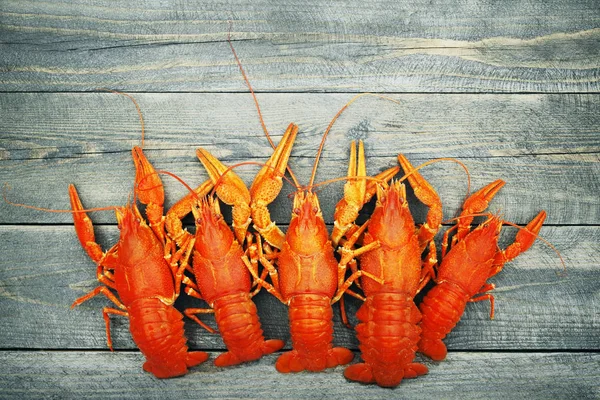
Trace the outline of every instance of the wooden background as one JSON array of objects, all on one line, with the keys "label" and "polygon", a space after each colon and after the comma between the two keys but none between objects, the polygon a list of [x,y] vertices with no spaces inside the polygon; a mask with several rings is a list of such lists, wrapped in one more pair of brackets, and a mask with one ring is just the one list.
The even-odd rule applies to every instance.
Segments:
[{"label": "wooden background", "polygon": [[[301,126],[290,164],[303,182],[307,182],[320,137],[333,115],[357,92],[379,92],[400,101],[400,105],[370,97],[361,99],[342,115],[327,141],[317,180],[344,175],[351,138],[365,139],[370,175],[394,164],[399,151],[416,164],[438,157],[454,157],[469,165],[474,190],[499,177],[509,182],[489,207],[509,220],[524,225],[542,208],[549,214],[541,233],[566,259],[566,276],[555,252],[540,241],[495,277],[496,319],[489,320],[489,303],[471,304],[447,343],[450,351],[446,362],[425,361],[431,372],[392,390],[345,381],[342,367],[322,373],[277,374],[273,366],[276,354],[246,365],[218,370],[208,361],[181,378],[160,381],[141,370],[142,358],[130,338],[127,320],[113,317],[114,354],[107,350],[101,309],[108,301],[99,297],[71,311],[72,301],[96,286],[94,265],[78,245],[70,215],[45,213],[0,204],[0,397],[199,398],[387,398],[391,397],[498,398],[600,398],[599,178],[600,122],[600,4],[593,0],[446,1],[306,2],[244,1],[210,2],[146,0],[142,2],[89,0],[67,2],[3,0],[0,4],[0,182],[8,182],[11,201],[59,209],[68,208],[67,185],[75,183],[87,207],[125,204],[132,192],[133,172],[129,149],[140,141],[139,118],[128,98],[95,90],[104,87],[134,94],[146,121],[146,153],[157,168],[172,171],[194,185],[207,178],[193,152],[201,145],[228,164],[244,161],[265,161],[271,151],[260,127],[254,106],[226,41],[230,20],[235,47],[258,94],[267,125],[277,141],[290,121]],[[438,163],[422,171],[441,195],[446,219],[455,216],[467,189],[465,173],[453,163]],[[286,308],[264,292],[256,297],[266,337],[289,339]],[[186,322],[186,332],[192,347],[211,351],[213,358],[225,348],[220,338]],[[107,249],[118,236],[112,212],[93,213],[100,243]],[[342,194],[342,183],[320,192],[325,218],[331,223],[334,204]],[[273,205],[274,219],[284,225],[289,219],[291,186]],[[337,315],[335,343],[357,349],[355,334],[342,326]],[[186,192],[179,184],[166,177],[167,207]],[[258,167],[239,168],[241,177],[249,184]],[[426,210],[413,200],[415,218],[422,222]],[[510,242],[515,230],[507,228],[502,244]],[[199,303],[181,298],[177,306]],[[360,306],[350,300],[350,314]]]}]

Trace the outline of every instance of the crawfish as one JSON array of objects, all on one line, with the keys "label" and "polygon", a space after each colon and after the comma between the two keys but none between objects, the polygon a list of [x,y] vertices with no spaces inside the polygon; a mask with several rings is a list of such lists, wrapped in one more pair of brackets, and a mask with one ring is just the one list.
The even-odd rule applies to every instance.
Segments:
[{"label": "crawfish", "polygon": [[[346,367],[344,374],[346,378],[364,383],[375,383],[383,387],[395,387],[405,378],[412,378],[427,373],[427,367],[414,361],[421,330],[418,325],[421,315],[413,300],[415,295],[422,289],[431,277],[436,251],[432,240],[441,225],[442,205],[436,192],[402,154],[398,158],[418,199],[429,207],[426,223],[417,228],[415,224],[408,205],[405,186],[396,180],[389,185],[381,184],[376,185],[377,199],[375,210],[367,223],[353,233],[341,249],[343,263],[348,263],[357,256],[364,276],[360,283],[367,298],[357,313],[359,323],[356,327],[363,362]],[[365,183],[359,191],[348,190],[344,202],[361,205],[360,198],[365,198]],[[359,164],[364,172],[364,151],[360,142],[359,155]],[[363,246],[356,250],[351,249],[364,231]],[[429,257],[421,262],[421,255],[429,244]],[[360,185],[360,181],[348,181],[347,186]],[[356,198],[352,199],[351,193],[359,194]],[[355,150],[351,156],[355,158]]]},{"label": "crawfish", "polygon": [[541,211],[525,228],[519,231],[514,242],[504,250],[499,250],[498,241],[503,222],[500,217],[490,215],[488,219],[471,231],[472,214],[484,211],[487,207],[489,202],[506,183],[501,180],[496,180],[473,194],[464,202],[463,209],[454,228],[458,230],[452,240],[451,250],[447,253],[449,229],[443,236],[442,259],[435,279],[436,285],[425,296],[420,306],[422,317],[421,325],[422,333],[418,346],[420,352],[435,360],[444,360],[448,351],[442,340],[454,327],[460,319],[468,302],[489,300],[491,308],[490,318],[494,318],[494,296],[488,292],[496,287],[486,281],[501,271],[505,263],[510,261],[531,247],[546,217],[545,211]]},{"label": "crawfish", "polygon": [[[151,225],[144,220],[134,202],[130,206],[116,208],[120,237],[118,243],[105,253],[95,241],[93,226],[84,209],[74,186],[69,187],[70,198],[77,236],[88,255],[98,265],[97,278],[103,285],[74,301],[74,307],[102,293],[119,308],[104,307],[103,314],[105,320],[108,347],[113,350],[110,332],[110,314],[129,317],[130,329],[134,341],[146,358],[143,369],[159,378],[168,378],[183,375],[192,367],[207,360],[209,354],[199,351],[188,351],[184,334],[183,315],[172,306],[179,294],[180,280],[173,278],[182,274],[175,271],[186,267],[187,255],[181,251],[176,252],[174,245],[164,234],[162,213],[164,197],[162,182],[140,148],[134,146],[132,153],[136,170],[136,195],[147,207],[146,211]],[[116,290],[116,296],[109,289]]]},{"label": "crawfish", "polygon": [[[272,284],[264,281],[253,272],[255,279],[283,303],[289,306],[289,321],[293,349],[281,355],[276,362],[276,369],[281,373],[298,372],[303,370],[318,371],[349,363],[353,358],[353,354],[349,349],[332,346],[333,336],[333,313],[331,305],[339,300],[354,279],[362,274],[359,270],[345,281],[345,265],[340,265],[334,255],[334,251],[322,214],[317,195],[310,190],[297,190],[294,196],[292,217],[287,231],[284,235],[270,219],[267,206],[278,194],[282,185],[282,178],[299,128],[291,123],[270,159],[257,175],[250,189],[252,199],[251,208],[255,228],[268,243],[280,251],[270,259],[259,253],[260,262],[267,269],[272,280]],[[310,186],[315,178],[313,169]],[[263,196],[254,196],[259,191]],[[263,246],[258,245],[259,252]]]},{"label": "crawfish", "polygon": [[[313,167],[311,179],[306,191],[301,188],[292,171],[287,165],[298,129],[297,125],[290,124],[277,147],[273,143],[266,128],[255,94],[232,44],[228,36],[229,44],[240,71],[253,97],[264,133],[274,149],[273,155],[257,175],[250,189],[251,197],[251,215],[255,230],[259,232],[258,258],[271,277],[272,284],[264,281],[253,268],[251,271],[256,281],[282,302],[289,306],[289,321],[293,349],[281,355],[276,362],[276,369],[281,373],[298,372],[304,370],[317,371],[349,363],[353,358],[353,353],[344,347],[332,347],[333,335],[333,313],[331,305],[341,299],[344,293],[363,298],[349,289],[353,281],[369,272],[356,270],[351,260],[341,264],[334,256],[334,248],[345,233],[357,231],[354,221],[363,205],[374,195],[376,185],[359,178],[352,185],[346,185],[344,198],[337,205],[334,217],[334,228],[330,239],[322,214],[317,195],[312,190],[318,162],[327,134],[340,114],[354,101],[365,94],[357,95],[337,113],[324,133]],[[282,178],[287,167],[297,189],[294,195],[292,216],[287,232],[283,233],[271,219],[268,206],[278,195],[282,187]],[[350,161],[348,176],[352,179],[364,175],[364,168],[357,167],[355,158]],[[399,170],[396,166],[377,175],[376,180],[389,180]],[[279,250],[268,257],[261,252],[263,248],[259,237],[265,238],[267,250],[273,247]],[[346,270],[349,263],[353,270],[351,276],[345,281]],[[359,194],[355,193],[364,186],[364,190]],[[380,279],[371,276],[376,282]]]},{"label": "crawfish", "polygon": [[[283,347],[284,342],[280,340],[265,340],[255,305],[251,298],[257,291],[250,293],[252,288],[251,275],[244,262],[248,257],[243,258],[248,252],[242,248],[250,220],[250,193],[241,179],[206,150],[198,149],[197,155],[211,177],[197,189],[175,204],[167,214],[167,230],[183,248],[193,249],[193,271],[196,283],[183,279],[187,286],[186,294],[205,300],[211,308],[187,308],[183,313],[211,332],[215,332],[195,315],[203,313],[214,313],[219,330],[228,351],[215,358],[214,365],[221,367],[235,365],[243,362],[256,360]],[[224,220],[221,213],[218,200],[209,194],[215,184],[218,197],[226,203],[233,206],[233,223],[235,235]],[[190,212],[194,214],[196,229],[194,237],[182,229],[181,219]],[[256,261],[252,258],[247,267],[257,269]],[[248,235],[248,247],[254,247],[250,240],[253,235]]]}]

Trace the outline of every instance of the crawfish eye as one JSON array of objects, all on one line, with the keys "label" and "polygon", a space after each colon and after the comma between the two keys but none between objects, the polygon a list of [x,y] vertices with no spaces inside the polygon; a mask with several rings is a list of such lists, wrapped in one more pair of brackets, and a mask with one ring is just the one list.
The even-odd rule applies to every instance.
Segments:
[{"label": "crawfish eye", "polygon": [[203,219],[199,218],[196,220],[196,224],[199,225],[201,225],[203,221],[201,220]]},{"label": "crawfish eye", "polygon": [[300,210],[299,208],[295,208],[293,211],[294,214],[298,215],[300,214]]},{"label": "crawfish eye", "polygon": [[318,213],[318,209],[319,208],[315,207],[314,206],[313,211],[315,214]]}]

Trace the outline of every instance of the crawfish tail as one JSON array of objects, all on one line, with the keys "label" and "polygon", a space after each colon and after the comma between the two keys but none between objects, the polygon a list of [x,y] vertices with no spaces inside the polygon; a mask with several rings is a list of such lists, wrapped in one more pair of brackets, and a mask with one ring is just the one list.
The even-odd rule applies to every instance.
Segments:
[{"label": "crawfish tail", "polygon": [[434,287],[424,298],[420,306],[422,317],[421,326],[422,332],[419,344],[419,351],[434,360],[438,361],[442,360],[446,357],[447,351],[446,347],[442,340],[453,329],[460,319],[464,311],[466,304],[470,297],[463,289],[456,285],[448,282],[442,282]]},{"label": "crawfish tail", "polygon": [[221,297],[214,301],[213,306],[220,333],[226,346],[229,351],[221,355],[215,359],[215,365],[221,367],[239,364],[243,362],[256,360],[265,355],[283,348],[284,342],[280,340],[265,340],[255,304],[251,299],[249,293],[242,292]]},{"label": "crawfish tail", "polygon": [[277,359],[276,368],[281,373],[298,372],[303,370],[318,371],[349,363],[353,359],[353,354],[350,350],[340,347],[332,348],[333,334],[333,313],[329,298],[323,295],[311,294],[300,294],[292,297],[289,304],[289,314],[290,328],[293,350],[285,353]]},{"label": "crawfish tail", "polygon": [[356,327],[357,334],[360,344],[361,356],[364,362],[346,368],[344,375],[349,379],[366,383],[374,382],[383,387],[396,387],[404,377],[411,378],[426,373],[427,369],[423,364],[413,363],[421,330],[417,325],[422,317],[413,301],[412,297],[402,293],[377,293],[368,297],[356,314],[360,322]]},{"label": "crawfish tail", "polygon": [[157,298],[143,298],[134,301],[128,309],[130,318],[130,330],[134,341],[147,360],[144,365],[144,369],[159,378],[167,378],[184,375],[188,368],[208,360],[208,354],[203,352],[188,352],[187,341],[184,335],[183,315],[171,305],[167,305]]}]

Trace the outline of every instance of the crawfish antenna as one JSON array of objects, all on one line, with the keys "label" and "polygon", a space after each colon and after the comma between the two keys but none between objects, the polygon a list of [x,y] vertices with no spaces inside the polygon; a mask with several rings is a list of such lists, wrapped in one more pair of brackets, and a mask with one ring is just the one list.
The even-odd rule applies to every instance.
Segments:
[{"label": "crawfish antenna", "polygon": [[469,197],[470,193],[471,181],[471,176],[468,167],[462,162],[454,158],[445,157],[437,158],[436,159],[430,160],[419,165],[401,177],[399,180],[401,182],[405,180],[412,175],[417,171],[429,165],[442,161],[449,161],[457,164],[462,167],[465,172],[467,176],[467,194],[465,199]]},{"label": "crawfish antenna", "polygon": [[400,104],[400,102],[392,98],[381,95],[369,93],[362,93],[355,96],[349,101],[338,111],[329,124],[324,133],[322,137],[320,145],[318,150],[312,172],[310,181],[308,187],[313,187],[313,185],[319,160],[322,153],[325,141],[331,129],[336,121],[343,112],[353,103],[360,98],[364,96],[371,96],[379,98],[385,100]]},{"label": "crawfish antenna", "polygon": [[54,209],[39,207],[11,201],[7,198],[7,193],[10,189],[10,185],[6,181],[3,185],[2,196],[5,202],[10,205],[25,208],[44,212],[57,213],[70,213],[72,214],[99,211],[113,210],[117,210],[119,208],[116,206],[112,206],[100,207],[85,209],[78,210],[66,209]]},{"label": "crawfish antenna", "polygon": [[[158,170],[154,173],[170,176],[176,180],[186,188],[193,196],[198,197],[198,196],[195,190],[186,183],[182,178],[175,174],[171,172],[164,170]],[[139,187],[145,178],[146,179],[149,175],[140,180],[140,185],[137,186]],[[144,189],[146,190],[150,190],[154,188],[148,188],[150,189]]]},{"label": "crawfish antenna", "polygon": [[[275,149],[276,147],[266,127],[258,101],[252,86],[248,78],[231,41],[231,35],[232,21],[229,21],[229,27],[227,39],[228,43],[235,58],[237,65],[248,88],[253,98],[260,122],[264,132],[272,148]],[[300,186],[296,177],[292,170],[288,164],[287,169],[296,187],[300,187]]]},{"label": "crawfish antenna", "polygon": [[108,92],[124,96],[130,99],[133,103],[136,108],[140,120],[141,128],[141,146],[140,146],[143,150],[144,144],[145,132],[145,128],[143,116],[140,108],[136,100],[130,95],[126,93],[113,90],[105,88],[98,88],[97,90],[101,91]]},{"label": "crawfish antenna", "polygon": [[[215,183],[213,188],[211,194],[214,194],[218,186],[224,182],[225,176],[228,172],[238,167],[246,165],[257,165],[261,167],[265,167],[266,166],[273,170],[277,169],[273,166],[269,166],[264,163],[252,161],[241,162],[227,167],[225,171],[221,174]],[[292,181],[286,175],[281,177],[296,189],[300,188],[299,187],[296,182]]]},{"label": "crawfish antenna", "polygon": [[309,186],[306,186],[305,189],[310,190],[333,183],[343,181],[355,180],[359,179],[367,181],[371,181],[376,182],[383,185],[387,184],[386,179],[380,179],[376,177],[366,176],[357,177],[353,176],[342,176],[344,177],[333,178],[323,181],[314,184]]}]

